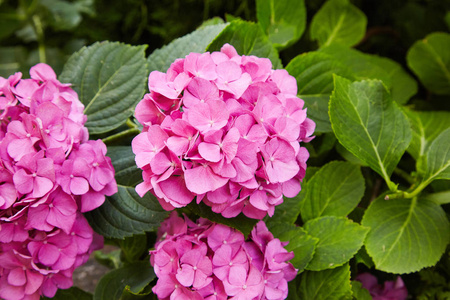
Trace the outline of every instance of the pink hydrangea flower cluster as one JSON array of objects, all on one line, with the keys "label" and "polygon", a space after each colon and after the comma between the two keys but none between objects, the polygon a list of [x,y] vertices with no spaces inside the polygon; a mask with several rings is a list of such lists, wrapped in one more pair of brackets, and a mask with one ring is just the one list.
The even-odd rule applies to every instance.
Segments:
[{"label": "pink hydrangea flower cluster", "polygon": [[93,141],[88,140],[88,132],[84,124],[87,118],[83,113],[84,107],[69,84],[60,83],[50,65],[38,64],[30,69],[31,79],[21,79],[22,73],[17,73],[6,79],[0,76],[0,299],[38,299],[42,295],[53,298],[58,288],[66,289],[72,286],[72,274],[74,269],[84,263],[95,248],[102,245],[103,239],[95,234],[82,214],[103,204],[106,195],[111,195],[118,191],[111,160],[105,156],[106,147],[101,140]]},{"label": "pink hydrangea flower cluster", "polygon": [[211,207],[213,211],[232,218],[242,212],[249,218],[262,219],[266,214],[273,215],[275,206],[283,203],[283,196],[294,197],[300,190],[300,183],[305,174],[306,162],[309,156],[308,151],[298,142],[309,142],[315,127],[314,122],[307,118],[303,100],[298,98],[296,80],[284,70],[273,70],[269,59],[252,56],[240,56],[231,45],[225,44],[219,52],[191,53],[183,59],[177,59],[165,73],[154,71],[149,75],[149,92],[136,107],[135,115],[138,121],[144,125],[144,130],[131,142],[136,158],[137,166],[143,170],[143,182],[135,188],[141,196],[151,190],[166,210],[187,206],[196,196],[197,203],[202,201]]},{"label": "pink hydrangea flower cluster", "polygon": [[357,276],[356,280],[361,282],[363,287],[368,290],[373,299],[374,300],[405,300],[408,296],[408,292],[405,286],[403,281],[400,276],[394,281],[386,281],[383,285],[379,284],[377,278],[373,275],[369,273],[362,273]]},{"label": "pink hydrangea flower cluster", "polygon": [[275,238],[268,230],[264,222],[260,221],[255,227],[246,241],[241,232],[221,224],[213,223],[205,219],[200,219],[195,223],[187,218],[179,218],[176,213],[172,213],[170,217],[163,223],[159,231],[159,240],[155,246],[155,250],[151,251],[151,263],[158,278],[157,284],[153,288],[153,292],[162,300],[168,299],[187,300],[221,300],[228,299],[241,300],[268,299],[272,300],[285,299],[288,293],[288,282],[295,278],[297,271],[288,261],[294,257],[293,252],[289,252],[283,247],[287,244]]}]

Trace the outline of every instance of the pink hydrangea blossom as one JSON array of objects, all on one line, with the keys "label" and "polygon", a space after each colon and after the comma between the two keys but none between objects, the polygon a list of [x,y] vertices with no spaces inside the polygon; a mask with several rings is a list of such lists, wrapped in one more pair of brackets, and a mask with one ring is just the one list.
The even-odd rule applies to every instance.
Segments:
[{"label": "pink hydrangea blossom", "polygon": [[408,296],[408,292],[401,277],[399,276],[393,281],[386,281],[382,284],[378,284],[378,279],[373,275],[369,273],[362,273],[357,276],[356,280],[361,282],[363,287],[368,290],[370,294],[374,300],[405,300]]},{"label": "pink hydrangea blossom", "polygon": [[89,211],[101,205],[107,195],[112,195],[118,190],[111,161],[106,155],[106,147],[102,141],[90,141],[85,123],[84,106],[69,84],[60,83],[50,65],[38,64],[30,69],[31,79],[22,79],[22,73],[17,73],[6,79],[0,76],[0,298],[8,300],[25,299],[39,299],[41,295],[53,298],[58,288],[66,289],[72,286],[72,274],[75,268],[86,262],[89,254],[104,241],[96,236],[81,212]]},{"label": "pink hydrangea blossom", "polygon": [[288,288],[287,282],[295,278],[297,271],[288,261],[295,255],[284,248],[287,243],[282,243],[269,232],[264,222],[260,221],[255,227],[247,240],[241,232],[222,224],[217,224],[205,219],[200,219],[194,223],[186,217],[182,218],[174,212],[162,224],[158,233],[158,239],[154,249],[150,253],[150,260],[158,280],[152,291],[161,299],[202,299],[215,300],[238,299],[244,300],[251,299],[260,299],[281,300],[287,298]]},{"label": "pink hydrangea blossom", "polygon": [[[150,191],[156,196],[164,209],[169,210],[185,206],[195,199],[211,206],[213,211],[227,217],[233,217],[241,213],[251,218],[260,219],[267,215],[272,216],[276,205],[283,203],[283,196],[294,197],[300,190],[300,183],[304,176],[308,151],[298,143],[311,141],[315,123],[307,118],[303,100],[298,98],[296,80],[284,70],[273,70],[270,60],[253,56],[239,56],[231,45],[225,44],[220,52],[206,53],[192,53],[181,59],[177,59],[165,73],[155,71],[150,74],[148,84],[150,91],[137,106],[135,116],[143,125],[143,132],[136,136],[132,143],[137,166],[143,170],[143,182],[135,188],[141,196]],[[22,142],[32,144],[34,140],[26,140]]]}]

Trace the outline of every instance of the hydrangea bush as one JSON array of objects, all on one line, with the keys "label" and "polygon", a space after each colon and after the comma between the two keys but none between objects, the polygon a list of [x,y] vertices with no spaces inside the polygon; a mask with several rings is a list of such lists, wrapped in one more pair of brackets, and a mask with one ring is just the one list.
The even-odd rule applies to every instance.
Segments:
[{"label": "hydrangea bush", "polygon": [[[141,20],[135,36],[126,38],[136,46],[106,40],[81,48],[67,60],[58,78],[48,65],[39,64],[30,69],[30,80],[12,71],[0,79],[0,298],[5,299],[170,299],[291,299],[445,299],[450,293],[448,281],[450,226],[448,218],[450,198],[450,115],[446,101],[450,92],[448,48],[450,44],[448,7],[438,2],[379,0],[379,8],[364,2],[344,0],[309,1],[297,0],[255,0],[255,7],[243,0],[238,9],[254,22],[230,16],[207,20],[194,31],[161,47],[154,39],[138,40],[134,39],[148,29],[144,21],[157,15],[146,1],[135,1],[126,5],[139,4],[139,14],[127,18],[126,24]],[[85,14],[87,3],[37,0],[19,2],[17,21],[32,15],[31,30],[36,30],[40,61],[55,59],[46,45],[53,33],[46,26]],[[92,256],[112,270],[100,278],[95,290],[85,291],[71,285],[78,268],[103,242],[113,246],[112,252],[98,251]],[[21,63],[5,63],[0,46],[0,73]],[[211,15],[216,1],[205,1],[205,16]],[[0,3],[10,17],[13,5],[7,0]],[[43,6],[53,9],[46,15],[35,12]],[[27,35],[25,29],[16,32],[17,40]],[[407,21],[407,27],[396,21],[403,16]],[[104,13],[101,20],[118,16]],[[1,40],[10,31],[0,31]]]},{"label": "hydrangea bush", "polygon": [[38,64],[30,69],[31,79],[22,79],[22,73],[17,73],[7,78],[0,77],[0,210],[0,297],[7,300],[14,299],[39,299],[41,295],[53,298],[58,288],[66,289],[72,286],[72,274],[74,269],[86,262],[91,252],[102,247],[104,239],[92,230],[82,213],[95,209],[105,201],[105,195],[111,195],[117,192],[117,185],[114,179],[114,171],[110,158],[105,156],[107,150],[105,144],[100,140],[88,140],[89,136],[87,129],[84,125],[87,116],[83,114],[84,106],[69,84],[64,84],[58,81],[51,67],[45,64]]}]

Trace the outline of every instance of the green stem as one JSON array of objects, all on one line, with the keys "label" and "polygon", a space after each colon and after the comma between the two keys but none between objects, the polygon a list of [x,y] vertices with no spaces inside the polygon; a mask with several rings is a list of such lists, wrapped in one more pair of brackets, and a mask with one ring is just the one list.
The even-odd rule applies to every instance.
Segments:
[{"label": "green stem", "polygon": [[133,122],[129,119],[127,119],[126,124],[129,128],[132,128],[137,129],[138,127],[138,125]]},{"label": "green stem", "polygon": [[106,144],[111,143],[115,141],[119,140],[127,136],[131,135],[135,135],[140,133],[140,130],[136,128],[130,128],[130,129],[123,131],[113,135],[107,137],[101,140]]},{"label": "green stem", "polygon": [[431,181],[430,179],[419,184],[415,189],[410,192],[404,191],[397,191],[397,193],[385,196],[385,200],[387,200],[402,198],[413,198],[415,197],[432,182]]},{"label": "green stem", "polygon": [[391,181],[389,177],[386,177],[384,178],[387,185],[390,191],[394,193],[397,193],[398,191],[397,187],[398,185]]},{"label": "green stem", "polygon": [[33,15],[32,19],[37,34],[38,40],[38,45],[39,59],[41,63],[46,63],[46,55],[44,39],[44,35],[43,26],[40,17],[37,15]]},{"label": "green stem", "polygon": [[415,179],[410,174],[403,170],[397,167],[397,168],[394,169],[394,173],[398,175],[404,179],[410,184],[413,185],[415,183]]},{"label": "green stem", "polygon": [[25,10],[26,5],[25,1],[20,1],[21,3],[20,5],[24,10],[27,16],[30,16],[34,14],[36,7],[38,3],[37,3],[38,1],[37,0],[33,0],[27,8]]},{"label": "green stem", "polygon": [[204,0],[204,4],[203,17],[203,21],[207,20],[209,16],[209,12],[210,6],[209,0]]}]

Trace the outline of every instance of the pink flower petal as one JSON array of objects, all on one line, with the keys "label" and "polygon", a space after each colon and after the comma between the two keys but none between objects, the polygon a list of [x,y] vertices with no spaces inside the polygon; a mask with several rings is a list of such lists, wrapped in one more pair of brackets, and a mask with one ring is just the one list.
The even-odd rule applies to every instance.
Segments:
[{"label": "pink flower petal", "polygon": [[228,179],[222,177],[212,172],[211,168],[206,164],[201,164],[203,165],[186,170],[185,173],[186,187],[192,192],[198,194],[203,194],[208,192],[213,191],[219,188],[227,183]]},{"label": "pink flower petal", "polygon": [[218,162],[221,158],[220,150],[221,150],[219,146],[215,144],[205,143],[203,142],[199,144],[198,149],[200,155],[206,160],[212,162]]}]

